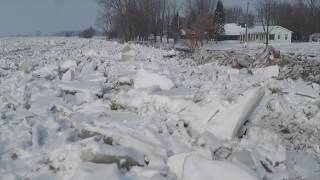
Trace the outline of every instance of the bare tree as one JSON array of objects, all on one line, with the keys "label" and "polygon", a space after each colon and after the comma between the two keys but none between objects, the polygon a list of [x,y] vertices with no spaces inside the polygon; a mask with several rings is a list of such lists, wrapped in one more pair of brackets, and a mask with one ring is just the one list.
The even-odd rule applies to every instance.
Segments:
[{"label": "bare tree", "polygon": [[209,38],[209,33],[213,28],[213,17],[209,15],[204,15],[202,16],[198,16],[194,23],[193,23],[191,31],[192,32],[193,40],[194,45],[196,46],[200,45],[198,44],[199,42],[201,46],[203,46],[203,42],[204,40]]},{"label": "bare tree", "polygon": [[179,13],[177,13],[173,16],[169,29],[168,28],[170,37],[172,37],[174,39],[174,43],[176,43],[180,33],[180,20],[179,20],[180,18]]},{"label": "bare tree", "polygon": [[[177,5],[177,0],[168,0],[166,6],[164,13],[164,21],[165,27],[164,31],[168,32],[167,33],[167,42],[169,42],[169,38],[172,38],[173,33],[172,32],[172,24],[175,24],[173,21],[174,21],[174,19],[178,13],[178,18],[179,18],[179,11]],[[180,28],[181,21],[178,19],[177,19],[178,22],[176,24],[178,24],[178,31]]]},{"label": "bare tree", "polygon": [[294,1],[278,1],[273,8],[272,14],[271,18],[275,25],[280,25],[293,31],[294,31],[293,38],[295,40],[305,41],[309,39],[309,34],[320,32],[320,23],[319,19],[320,15],[320,0],[296,0]]},{"label": "bare tree", "polygon": [[[213,14],[216,7],[217,1],[218,0],[186,0],[185,9],[187,16],[194,16],[192,17],[205,16],[211,14]],[[192,19],[195,20],[195,18]]]},{"label": "bare tree", "polygon": [[177,0],[96,0],[100,3],[101,11],[99,21],[100,26],[106,31],[117,36],[119,38],[125,41],[134,40],[149,40],[150,35],[153,35],[153,39],[155,42],[160,35],[161,42],[163,37],[164,33],[168,28],[173,15],[174,15],[176,9],[174,7],[173,11],[171,5]]},{"label": "bare tree", "polygon": [[260,0],[257,5],[258,18],[259,18],[260,23],[261,23],[265,33],[266,39],[265,43],[266,45],[266,49],[269,45],[270,27],[273,23],[272,20],[272,16],[273,8],[275,7],[276,1],[277,0]]},{"label": "bare tree", "polygon": [[226,23],[240,23],[241,19],[243,15],[243,9],[240,7],[236,7],[238,6],[230,8],[225,8],[225,19]]}]

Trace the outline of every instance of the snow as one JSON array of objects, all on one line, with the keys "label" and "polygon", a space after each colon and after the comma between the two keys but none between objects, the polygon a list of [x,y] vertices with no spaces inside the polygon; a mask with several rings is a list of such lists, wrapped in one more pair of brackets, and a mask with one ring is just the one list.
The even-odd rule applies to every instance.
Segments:
[{"label": "snow", "polygon": [[128,45],[124,47],[121,51],[122,53],[121,57],[121,61],[131,61],[135,60],[136,56],[136,52]]},{"label": "snow", "polygon": [[87,163],[83,163],[76,169],[74,177],[73,175],[70,180],[90,180],[88,179],[101,180],[109,179],[116,180],[121,180],[125,179],[121,174],[118,169],[116,165],[107,165],[101,164]]},{"label": "snow", "polygon": [[[319,177],[320,129],[319,84],[301,80],[283,79],[276,78],[281,66],[272,66],[256,69],[251,67],[239,69],[219,65],[219,61],[229,50],[233,51],[236,60],[238,51],[244,56],[252,56],[262,51],[261,45],[249,44],[246,50],[241,44],[232,42],[215,44],[200,51],[198,55],[192,56],[170,49],[159,49],[140,45],[126,44],[96,39],[91,40],[72,38],[1,38],[0,45],[0,179],[35,179],[70,180],[81,179],[159,180],[218,179],[283,179],[304,177],[308,179]],[[281,53],[311,55],[313,60],[319,59],[320,45],[303,43],[277,46]],[[208,55],[206,49],[215,50]]]},{"label": "snow", "polygon": [[[170,157],[169,158],[167,164],[171,171],[176,175],[178,179],[183,179],[184,174],[185,162],[188,157],[193,156],[199,156],[203,158],[210,158],[210,151],[209,153],[204,151],[196,151],[192,152],[184,153],[174,155]],[[199,162],[194,162],[197,163]]]},{"label": "snow", "polygon": [[233,179],[235,180],[239,179],[253,180],[257,180],[257,179],[251,172],[247,171],[236,165],[228,162],[220,161],[214,161],[205,159],[198,156],[188,156],[185,161],[183,175],[182,179],[184,180],[207,179],[214,180],[229,179],[229,180]]},{"label": "snow", "polygon": [[257,68],[252,70],[254,75],[259,76],[261,76],[265,78],[277,78],[279,76],[280,68],[278,65],[274,65],[276,66],[271,66],[263,68]]},{"label": "snow", "polygon": [[172,88],[173,88],[174,84],[170,79],[163,75],[156,74],[143,69],[140,69],[138,72],[134,81],[134,87],[138,89],[141,88],[147,88],[158,87],[164,90],[168,90]]},{"label": "snow", "polygon": [[309,85],[305,82],[301,80],[299,80],[295,82],[294,87],[296,91],[296,94],[299,95],[308,96],[312,98],[316,98],[319,97],[319,91],[315,90],[312,86]]},{"label": "snow", "polygon": [[77,66],[76,62],[71,60],[67,60],[67,61],[62,62],[61,66],[60,64],[62,71],[70,70],[68,69],[72,68],[76,68]]}]

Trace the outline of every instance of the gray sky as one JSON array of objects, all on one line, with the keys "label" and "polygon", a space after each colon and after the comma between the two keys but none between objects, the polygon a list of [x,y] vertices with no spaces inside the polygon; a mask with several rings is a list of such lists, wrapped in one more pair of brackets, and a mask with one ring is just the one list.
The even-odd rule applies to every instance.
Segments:
[{"label": "gray sky", "polygon": [[95,20],[97,15],[97,11],[98,7],[94,0],[0,0],[0,35],[27,34],[34,34],[38,29],[44,33],[51,33],[56,32],[62,30],[76,30],[83,29],[90,26],[95,24]]},{"label": "gray sky", "polygon": [[[35,34],[35,32],[39,30],[44,33],[52,33],[64,30],[81,30],[95,24],[98,10],[98,6],[94,0],[0,0],[0,36],[20,34]],[[247,0],[224,0],[226,5],[234,5],[245,6]]]}]

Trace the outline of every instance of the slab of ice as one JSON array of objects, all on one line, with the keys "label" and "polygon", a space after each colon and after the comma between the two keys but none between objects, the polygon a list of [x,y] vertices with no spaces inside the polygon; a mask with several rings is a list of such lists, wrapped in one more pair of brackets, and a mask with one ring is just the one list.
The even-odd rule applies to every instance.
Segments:
[{"label": "slab of ice", "polygon": [[171,79],[163,75],[161,75],[142,69],[141,68],[138,72],[134,81],[134,86],[136,89],[143,88],[150,88],[155,86],[165,90],[169,90],[169,89],[173,88],[174,84]]},{"label": "slab of ice", "polygon": [[187,156],[184,163],[183,175],[181,179],[184,180],[257,180],[257,178],[248,170],[241,168],[241,167],[226,161],[214,161],[205,159],[199,156],[191,155],[193,156]]},{"label": "slab of ice", "polygon": [[80,145],[82,146],[81,155],[81,157],[82,161],[87,162],[99,163],[108,164],[114,164],[112,163],[118,164],[118,166],[128,167],[135,166],[142,166],[145,164],[144,159],[144,154],[143,154],[132,148],[123,147],[119,146],[112,146],[107,144],[99,143],[98,143],[94,141],[90,140]]},{"label": "slab of ice", "polygon": [[56,97],[55,96],[54,92],[50,91],[46,91],[45,93],[41,94],[40,93],[31,97],[30,103],[31,105],[30,111],[39,115],[46,117],[49,114],[47,114],[53,106],[55,104],[59,102],[59,99]]},{"label": "slab of ice", "polygon": [[178,178],[178,179],[182,179],[183,174],[183,170],[184,166],[185,158],[191,154],[189,153],[183,153],[169,157],[167,164],[167,165],[170,169]]},{"label": "slab of ice", "polygon": [[154,94],[162,96],[167,96],[171,98],[180,98],[187,99],[189,100],[193,98],[194,94],[194,93],[191,89],[183,88],[175,88],[173,89],[161,91],[157,91],[152,94]]},{"label": "slab of ice", "polygon": [[62,71],[65,71],[71,68],[76,68],[77,66],[76,62],[71,60],[67,60],[67,61],[62,62],[60,65]]},{"label": "slab of ice", "polygon": [[88,179],[97,180],[104,180],[108,179],[117,180],[122,180],[124,179],[120,172],[115,164],[109,165],[103,164],[85,163],[81,163],[83,164],[79,165],[73,176],[72,176],[70,180],[90,180]]},{"label": "slab of ice", "polygon": [[254,110],[259,103],[263,97],[265,92],[262,88],[256,88],[243,93],[243,96],[238,99],[238,102],[232,105],[227,109],[217,114],[217,116],[211,121],[209,123],[208,131],[212,132],[215,136],[221,139],[227,139],[229,140],[236,136],[239,130],[243,124]]},{"label": "slab of ice", "polygon": [[67,72],[63,74],[62,79],[62,81],[73,81],[75,78],[75,71],[73,70],[68,70]]},{"label": "slab of ice", "polygon": [[182,179],[185,161],[187,157],[192,156],[199,156],[207,158],[210,158],[211,154],[212,153],[202,152],[190,152],[186,153],[182,153],[174,155],[168,158],[167,165],[172,172],[179,178],[177,179]]},{"label": "slab of ice", "polygon": [[56,70],[57,68],[58,67],[51,65],[49,66],[44,67],[32,72],[32,75],[33,77],[44,78],[51,80],[53,80],[56,76],[55,68]]},{"label": "slab of ice", "polygon": [[280,69],[278,65],[274,65],[276,66],[271,66],[263,68],[261,68],[253,69],[252,71],[254,75],[259,76],[266,78],[271,78],[280,76],[279,75]]},{"label": "slab of ice", "polygon": [[299,95],[305,96],[307,97],[316,98],[320,96],[318,92],[314,89],[313,88],[311,85],[309,85],[305,82],[301,80],[299,80],[294,83],[294,87],[296,92],[295,93]]},{"label": "slab of ice", "polygon": [[125,46],[121,51],[122,53],[121,57],[121,61],[131,61],[135,60],[136,56],[136,52],[129,46]]},{"label": "slab of ice", "polygon": [[85,52],[84,53],[85,56],[94,57],[98,56],[98,54],[95,50],[91,49]]},{"label": "slab of ice", "polygon": [[98,66],[97,62],[92,61],[92,62],[85,63],[82,68],[81,70],[81,74],[85,76],[89,74],[91,74],[95,73],[98,68]]},{"label": "slab of ice", "polygon": [[244,147],[249,147],[250,151],[257,155],[259,159],[268,159],[272,164],[276,164],[276,162],[281,162],[285,161],[287,157],[286,154],[286,149],[281,145],[281,141],[279,136],[273,132],[260,128],[256,127],[255,127],[248,129],[247,137],[246,139],[242,139],[240,144]]},{"label": "slab of ice", "polygon": [[96,93],[98,92],[100,87],[100,83],[98,82],[88,81],[84,81],[86,82],[58,82],[60,83],[56,85],[63,90],[68,91],[78,92],[89,93]]}]

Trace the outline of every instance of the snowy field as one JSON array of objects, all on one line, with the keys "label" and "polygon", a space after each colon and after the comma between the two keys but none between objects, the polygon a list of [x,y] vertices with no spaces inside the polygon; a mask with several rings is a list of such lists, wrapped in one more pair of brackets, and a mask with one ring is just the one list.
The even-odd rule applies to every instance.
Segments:
[{"label": "snowy field", "polygon": [[[193,59],[181,56],[175,50],[163,50],[137,45],[122,44],[100,40],[91,40],[52,38],[1,38],[0,46],[0,180],[158,180],[246,180],[257,179],[272,180],[292,179],[320,180],[320,85],[300,80],[278,80],[276,67],[257,69],[233,69],[227,66],[219,66],[215,59],[199,64]],[[285,53],[300,53],[320,57],[320,44],[305,43],[304,44],[274,45]],[[205,48],[224,50],[238,50],[251,54],[259,53],[262,49],[255,45],[244,50],[241,44],[215,44]]]},{"label": "snowy field", "polygon": [[[277,43],[270,44],[272,46],[282,51],[282,52],[289,53],[297,55],[302,55],[317,56],[320,61],[320,43],[318,42],[309,42],[307,43],[293,43],[289,44]],[[244,44],[243,43],[239,43],[239,41],[224,41],[226,42],[212,43],[211,43],[205,46],[207,49],[216,50],[233,50],[254,52],[259,49],[263,49],[265,46],[264,44],[252,42],[248,43],[247,48],[244,48]]]}]

